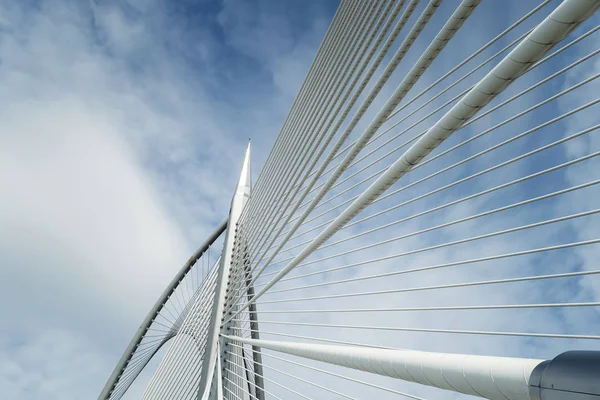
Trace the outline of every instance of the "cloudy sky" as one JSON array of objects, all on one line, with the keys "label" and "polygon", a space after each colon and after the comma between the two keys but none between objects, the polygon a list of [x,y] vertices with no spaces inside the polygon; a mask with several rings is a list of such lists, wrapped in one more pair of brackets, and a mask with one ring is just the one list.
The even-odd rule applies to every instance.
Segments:
[{"label": "cloudy sky", "polygon": [[143,0],[111,1],[47,0],[4,1],[0,1],[0,184],[2,189],[0,212],[0,295],[3,306],[0,318],[0,392],[5,399],[83,399],[96,397],[118,358],[154,300],[191,253],[226,216],[247,140],[252,137],[254,171],[259,171],[336,8],[336,1],[285,2],[271,1],[179,1]]},{"label": "cloudy sky", "polygon": [[[95,399],[125,346],[158,295],[194,249],[225,218],[248,138],[252,139],[255,178],[265,159],[338,5],[336,0],[271,1],[153,0],[0,0],[0,145],[0,299],[4,305],[0,318],[0,391],[6,399]],[[480,6],[479,15],[445,51],[449,55],[424,76],[420,89],[537,4],[534,0],[501,6]],[[591,208],[596,190],[548,204],[548,212],[533,209],[416,240],[405,246],[421,247],[453,238],[511,226]],[[472,192],[599,149],[598,133],[471,186]],[[488,303],[503,303],[517,296],[530,302],[598,299],[597,281],[576,282],[561,294],[554,285],[532,291],[529,286],[490,295]],[[493,250],[509,251],[517,239],[533,248],[549,243],[598,238],[595,218],[530,237],[524,235],[493,243]],[[355,131],[358,135],[458,3],[447,1],[417,43]],[[597,83],[519,122],[524,129],[597,97]],[[549,327],[579,333],[590,327],[580,321],[598,317],[597,312],[578,316],[547,313],[513,328],[528,329],[545,315]],[[407,232],[505,204],[493,199],[474,203],[405,228]],[[440,185],[486,167],[515,152],[539,148],[541,141],[533,139],[474,164],[434,184]],[[565,187],[600,177],[587,165],[541,181],[537,185],[565,183]],[[563,349],[544,342],[538,348],[527,347],[529,342],[506,341],[495,350],[546,357]],[[589,40],[564,57],[562,63],[543,67],[544,74],[523,77],[526,86],[598,48]],[[597,59],[553,82],[553,94],[599,71]],[[551,260],[573,271],[592,268],[598,248],[572,253],[568,263],[561,257]],[[566,122],[542,144],[598,123],[598,114],[587,113],[586,117]],[[402,284],[410,286],[453,279],[488,279],[499,275],[463,273],[438,274],[432,279],[404,278]],[[485,254],[486,247],[467,254],[438,253],[409,261],[418,264]],[[407,335],[402,339],[416,348],[435,350],[446,348],[447,342]],[[549,95],[545,88],[503,112],[513,114]],[[457,340],[455,350],[482,352],[487,343]],[[485,323],[487,329],[503,329],[513,316],[506,314]],[[413,297],[414,304],[439,304],[454,297],[443,295],[435,298]],[[391,247],[361,254],[362,259],[401,251],[405,247]],[[551,272],[560,270],[546,258],[531,258],[528,268],[545,264]],[[356,242],[316,253],[312,260],[356,246]],[[527,185],[510,192],[511,196],[540,195]],[[334,268],[353,259],[348,257],[317,265]],[[375,267],[375,272],[386,272],[399,267],[392,262]],[[577,34],[599,24],[597,14]],[[370,209],[369,213],[399,201],[397,197]],[[546,11],[532,19],[537,22],[559,3],[554,0]],[[449,315],[445,326],[465,327]],[[467,132],[479,132],[491,123],[485,121]],[[347,317],[333,316],[326,321],[343,324]],[[376,336],[394,346],[395,335]],[[377,236],[380,240],[406,232],[401,230]],[[357,276],[352,274],[327,276],[331,280]],[[388,304],[390,299],[380,298],[369,305]],[[423,322],[408,317],[398,325]],[[296,327],[269,329],[296,333]],[[510,114],[496,113],[494,124]],[[498,141],[515,132],[508,127]],[[423,9],[422,3],[411,20],[409,27]],[[484,298],[484,290],[466,296]],[[315,304],[297,304],[298,309],[312,308]],[[387,164],[377,164],[360,178]],[[510,271],[528,273],[515,264]],[[351,229],[336,239],[361,231]],[[376,287],[396,286],[391,280]],[[331,215],[315,220],[313,225],[329,219]],[[332,302],[330,307],[340,307],[348,303]],[[490,55],[508,40],[484,54]],[[287,251],[276,260],[295,254]],[[305,321],[322,322],[316,316]],[[295,297],[294,291],[281,296]]]}]

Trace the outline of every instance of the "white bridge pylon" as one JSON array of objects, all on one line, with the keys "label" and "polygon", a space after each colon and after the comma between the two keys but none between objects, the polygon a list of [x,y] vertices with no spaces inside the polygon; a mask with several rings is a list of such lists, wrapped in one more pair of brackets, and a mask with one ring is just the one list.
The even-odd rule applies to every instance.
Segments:
[{"label": "white bridge pylon", "polygon": [[[215,299],[209,322],[205,356],[203,362],[199,386],[201,391],[199,397],[203,400],[222,398],[221,385],[227,390],[236,391],[234,380],[240,385],[248,384],[239,378],[245,373],[243,367],[234,362],[231,380],[222,379],[230,373],[223,373],[217,369],[220,365],[222,369],[226,362],[231,362],[229,354],[233,352],[227,348],[228,344],[222,335],[230,331],[235,332],[239,330],[238,324],[234,322],[226,325],[222,325],[226,315],[226,309],[235,306],[232,302],[233,298],[229,293],[235,272],[245,273],[245,266],[240,264],[245,262],[243,257],[238,257],[243,251],[244,241],[237,235],[239,218],[251,194],[251,176],[250,163],[251,145],[248,144],[244,159],[242,168],[231,204],[228,228],[226,232],[223,252],[216,280]],[[214,378],[220,375],[223,376],[221,380]]]},{"label": "white bridge pylon", "polygon": [[[168,344],[165,355],[142,395],[143,400],[218,400],[407,398],[411,399],[452,398],[457,394],[499,400],[600,400],[600,336],[597,332],[600,268],[594,264],[600,253],[600,171],[598,64],[600,25],[597,0],[547,0],[530,4],[531,9],[499,31],[464,31],[498,3],[469,0],[454,2],[407,0],[342,0],[256,183],[252,185],[248,144],[227,219],[181,269],[141,325],[102,391],[99,400],[127,398],[128,390],[161,347]],[[384,87],[393,87],[387,100],[379,98]],[[447,50],[457,39],[464,49]]]}]

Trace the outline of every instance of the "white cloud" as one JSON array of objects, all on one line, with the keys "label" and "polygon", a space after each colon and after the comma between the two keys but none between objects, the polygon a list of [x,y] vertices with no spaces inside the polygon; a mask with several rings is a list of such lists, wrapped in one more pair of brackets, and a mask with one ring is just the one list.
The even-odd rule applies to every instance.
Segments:
[{"label": "white cloud", "polygon": [[[228,30],[216,33],[218,5],[206,3],[207,13],[197,12],[203,23],[165,3],[139,0],[122,3],[113,2],[41,1],[34,6],[25,2],[0,1],[0,86],[0,185],[3,189],[0,201],[0,300],[8,306],[3,308],[0,391],[9,398],[92,398],[99,392],[124,347],[154,301],[193,250],[225,218],[247,137],[254,138],[254,171],[258,171],[272,143],[306,67],[328,21],[320,14],[312,33],[283,50],[300,75],[290,74],[276,85],[257,82],[252,70],[236,63],[241,54],[226,47],[214,36],[231,34]],[[268,74],[271,83],[280,71],[270,67]]]}]

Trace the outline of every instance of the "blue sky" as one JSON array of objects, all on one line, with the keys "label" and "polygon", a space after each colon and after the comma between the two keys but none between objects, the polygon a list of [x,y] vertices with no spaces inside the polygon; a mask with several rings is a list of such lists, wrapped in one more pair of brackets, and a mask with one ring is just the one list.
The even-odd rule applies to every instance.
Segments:
[{"label": "blue sky", "polygon": [[[94,399],[136,328],[162,289],[200,242],[225,218],[247,140],[253,138],[253,173],[257,176],[339,3],[335,1],[217,1],[105,0],[0,1],[0,117],[0,185],[7,189],[0,200],[0,300],[5,305],[0,316],[0,392],[10,399]],[[413,95],[536,4],[534,0],[487,3],[478,8],[479,17],[471,19],[408,96]],[[499,218],[495,218],[379,249],[375,255],[396,253],[402,250],[594,207],[598,188]],[[588,164],[535,181],[537,185],[520,185],[503,196],[488,198],[376,236],[379,240],[485,210],[562,187],[598,178],[598,172]],[[479,170],[598,122],[597,105],[593,110],[499,152],[469,164],[407,195],[396,196],[364,211],[363,216]],[[411,265],[438,259],[449,260],[493,250],[514,249],[516,243],[522,246],[598,237],[598,217],[533,236],[521,235],[478,248],[469,253],[449,251],[407,261]],[[476,181],[467,191],[474,192],[600,148],[597,132],[559,149]],[[468,155],[597,97],[598,81],[497,132],[493,139],[474,143],[457,156]],[[598,71],[597,58],[446,141],[444,149],[502,119]],[[452,11],[456,2],[446,1],[350,137],[357,138]],[[516,296],[533,301],[575,297],[586,300],[598,297],[598,285],[574,281],[571,286],[520,287],[510,292],[467,292],[498,303]],[[569,270],[592,268],[598,252],[588,248],[556,257],[531,257],[526,271],[515,264],[508,271],[523,273],[542,264],[553,270],[563,264]],[[595,49],[596,35],[507,90],[493,105]],[[382,282],[378,287],[400,283],[409,286],[432,281],[491,278],[489,271],[477,271]],[[380,224],[464,195],[465,189],[457,190],[373,222]],[[597,312],[582,316],[546,315],[551,328],[591,328],[580,320],[597,318]],[[529,352],[526,341],[507,341],[495,349],[547,356],[557,350],[547,343]],[[402,338],[418,348],[439,350],[446,342],[433,343],[415,335]],[[409,183],[451,162],[439,160],[406,177]],[[480,352],[487,344],[462,340],[455,347]],[[391,262],[362,270],[364,274],[393,270],[399,266]],[[502,326],[512,317],[504,313],[502,318],[482,321],[487,328]],[[390,163],[389,159],[343,185],[341,189]],[[312,260],[347,249],[347,244],[314,254]],[[318,268],[338,266],[352,259],[347,257],[322,264]],[[598,14],[575,33],[579,34],[598,24]],[[362,225],[337,235],[334,240],[373,226]],[[531,18],[538,23],[559,2],[553,1],[547,10]],[[452,297],[426,298],[414,296],[412,301],[450,301]],[[357,273],[328,274],[325,279],[344,279]],[[481,57],[486,57],[509,41],[503,41]],[[421,3],[409,23],[409,28],[422,9]],[[400,299],[383,297],[373,305]],[[348,199],[346,195],[317,212]],[[393,343],[393,335],[376,336]],[[439,319],[460,326],[461,320]],[[438,113],[421,126],[437,120]],[[481,74],[460,86],[474,83]],[[361,259],[375,256],[365,251]],[[298,304],[298,310],[314,304]],[[418,324],[418,318],[402,321]]]}]

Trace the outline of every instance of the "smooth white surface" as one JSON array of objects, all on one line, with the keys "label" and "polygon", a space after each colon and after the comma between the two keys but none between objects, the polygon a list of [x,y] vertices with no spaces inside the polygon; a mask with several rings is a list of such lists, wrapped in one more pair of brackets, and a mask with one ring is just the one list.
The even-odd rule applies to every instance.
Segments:
[{"label": "smooth white surface", "polygon": [[250,195],[251,186],[250,165],[251,146],[249,142],[246,152],[242,168],[234,196],[232,200],[230,212],[229,223],[226,234],[222,257],[217,279],[217,286],[215,292],[215,300],[213,307],[209,328],[200,381],[200,388],[204,388],[201,398],[207,400],[210,392],[210,384],[215,368],[218,355],[218,347],[219,335],[225,300],[226,290],[229,280],[228,276],[231,266],[232,252],[235,238],[237,223],[244,206]]},{"label": "smooth white surface", "polygon": [[297,356],[422,384],[448,390],[495,400],[530,400],[529,391],[529,378],[534,368],[545,360],[479,356],[443,353],[434,353],[406,350],[397,350],[377,349],[354,346],[339,346],[249,339],[237,337],[224,336],[226,339]]}]

